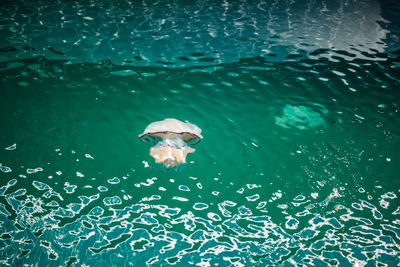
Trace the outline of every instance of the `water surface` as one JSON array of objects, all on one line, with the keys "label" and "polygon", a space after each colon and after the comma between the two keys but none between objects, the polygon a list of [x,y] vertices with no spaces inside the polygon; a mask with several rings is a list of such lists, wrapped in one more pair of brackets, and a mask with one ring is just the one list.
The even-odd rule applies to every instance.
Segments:
[{"label": "water surface", "polygon": [[[399,65],[397,4],[389,2],[361,1],[305,1],[206,3],[198,1],[176,4],[152,1],[140,3],[120,2],[113,4],[97,1],[72,5],[63,2],[30,4],[17,1],[5,4],[1,11],[0,96],[0,262],[5,265],[109,265],[179,265],[223,266],[310,265],[399,265],[400,223],[399,217],[400,171]],[[196,153],[188,155],[188,164],[177,169],[165,170],[148,155],[148,146],[136,138],[148,124],[167,117],[188,120],[201,128],[204,139],[196,147]]]}]

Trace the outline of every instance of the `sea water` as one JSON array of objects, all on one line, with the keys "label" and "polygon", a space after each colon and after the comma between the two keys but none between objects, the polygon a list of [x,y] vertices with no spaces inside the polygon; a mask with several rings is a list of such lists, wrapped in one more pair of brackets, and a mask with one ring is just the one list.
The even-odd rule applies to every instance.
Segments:
[{"label": "sea water", "polygon": [[[1,3],[0,16],[0,264],[6,266],[191,266],[273,266],[280,265],[353,266],[399,265],[400,257],[400,138],[399,5],[394,1],[194,1],[133,1],[29,2],[17,0]],[[186,165],[178,169],[166,169],[155,163],[148,153],[148,146],[136,138],[148,124],[166,118],[188,120],[202,128],[203,139],[196,146],[196,153],[188,155]]]}]

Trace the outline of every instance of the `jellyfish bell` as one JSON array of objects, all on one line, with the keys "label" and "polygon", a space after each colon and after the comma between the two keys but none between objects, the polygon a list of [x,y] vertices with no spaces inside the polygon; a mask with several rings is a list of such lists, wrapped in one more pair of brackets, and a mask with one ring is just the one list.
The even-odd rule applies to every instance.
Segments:
[{"label": "jellyfish bell", "polygon": [[201,133],[201,129],[197,126],[188,122],[183,122],[172,118],[168,118],[162,121],[157,121],[152,123],[147,126],[143,133],[138,136],[143,141],[152,145],[150,149],[150,155],[155,159],[156,163],[162,164],[167,168],[186,163],[186,155],[195,151],[195,150],[191,145],[197,144],[202,138]]}]

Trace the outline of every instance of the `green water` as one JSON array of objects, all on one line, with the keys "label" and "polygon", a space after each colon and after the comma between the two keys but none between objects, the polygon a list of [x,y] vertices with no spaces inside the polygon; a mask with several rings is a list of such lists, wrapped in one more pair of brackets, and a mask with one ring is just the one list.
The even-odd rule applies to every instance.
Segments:
[{"label": "green water", "polygon": [[[357,0],[233,1],[102,1],[33,1],[13,0],[0,3],[0,266],[396,266],[400,265],[400,111],[400,51],[400,7],[396,1]],[[201,128],[203,138],[187,158],[187,164],[169,170],[156,163],[149,153],[150,146],[137,138],[149,124],[166,118],[187,120]]]},{"label": "green water", "polygon": [[[399,72],[393,60],[382,62],[356,61],[302,60],[298,62],[270,63],[258,58],[211,67],[172,68],[152,67],[122,67],[109,64],[65,64],[61,61],[48,61],[41,57],[3,64],[1,75],[1,186],[1,261],[12,265],[31,264],[48,265],[95,264],[151,265],[208,263],[212,265],[326,264],[398,264],[400,229],[398,197],[399,191]],[[169,117],[192,122],[201,127],[204,138],[196,147],[196,153],[188,155],[188,164],[178,169],[164,169],[149,156],[148,145],[136,138],[149,123]]]}]

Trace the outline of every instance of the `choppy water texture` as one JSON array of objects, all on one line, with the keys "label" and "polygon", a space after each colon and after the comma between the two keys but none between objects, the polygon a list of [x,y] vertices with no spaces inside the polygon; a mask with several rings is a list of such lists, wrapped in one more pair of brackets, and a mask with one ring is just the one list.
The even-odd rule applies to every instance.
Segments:
[{"label": "choppy water texture", "polygon": [[[104,266],[129,265],[227,266],[306,265],[398,265],[400,261],[400,154],[399,149],[400,133],[399,102],[400,96],[399,5],[389,1],[302,1],[211,3],[191,1],[181,3],[146,1],[140,3],[93,1],[75,4],[59,1],[50,4],[5,1],[0,10],[0,265]],[[196,153],[188,155],[188,164],[178,169],[164,170],[148,154],[148,148],[137,137],[149,123],[167,117],[188,120],[202,128],[203,139],[196,147]]]}]

